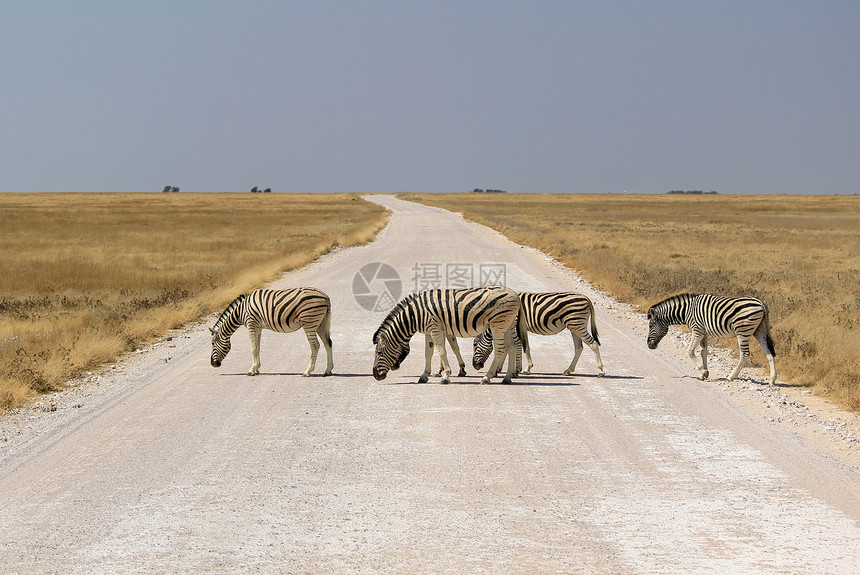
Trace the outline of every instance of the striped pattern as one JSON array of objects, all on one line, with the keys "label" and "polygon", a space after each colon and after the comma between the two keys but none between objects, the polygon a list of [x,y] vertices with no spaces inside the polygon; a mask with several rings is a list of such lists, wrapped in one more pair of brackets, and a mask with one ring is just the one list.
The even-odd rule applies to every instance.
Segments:
[{"label": "striped pattern", "polygon": [[[388,315],[373,336],[373,342],[376,346],[373,374],[378,381],[384,379],[389,371],[398,368],[409,352],[409,341],[416,332],[425,333],[425,370],[418,380],[422,383],[428,380],[433,347],[438,350],[443,369],[442,382],[448,383],[451,372],[445,349],[446,337],[473,337],[489,329],[492,336],[495,353],[493,365],[481,381],[487,384],[503,363],[505,354],[509,354],[513,360],[514,349],[512,333],[521,302],[513,290],[496,286],[468,289],[430,290],[409,296],[400,302]],[[509,361],[509,367],[504,382],[510,383],[513,372],[513,361]]]},{"label": "striped pattern", "polygon": [[253,364],[247,375],[258,375],[260,366],[260,342],[262,329],[266,329],[286,334],[304,328],[311,350],[310,362],[303,375],[309,376],[315,366],[320,346],[317,335],[321,337],[327,356],[327,367],[324,375],[330,375],[333,368],[332,345],[330,335],[331,307],[329,297],[318,289],[305,287],[283,290],[262,289],[236,298],[224,311],[210,330],[212,334],[212,345],[211,366],[219,367],[231,348],[230,337],[242,324],[247,328],[250,336]]},{"label": "striped pattern", "polygon": [[[599,342],[593,305],[590,299],[584,295],[566,292],[556,293],[520,293],[521,307],[519,319],[520,327],[515,334],[522,338],[522,349],[528,362],[524,373],[529,373],[533,366],[527,332],[543,335],[555,335],[565,330],[570,332],[574,342],[575,354],[568,368],[564,371],[564,375],[572,375],[583,349],[583,342],[590,347],[594,355],[599,376],[605,375],[599,351]],[[489,333],[484,332],[474,339],[473,366],[477,369],[481,368],[489,355],[490,347]],[[587,331],[590,322],[592,332]]]},{"label": "striped pattern", "polygon": [[[702,294],[680,294],[666,299],[651,307],[648,312],[649,328],[647,342],[649,349],[655,349],[660,341],[666,334],[670,325],[684,324],[691,330],[692,340],[687,352],[699,370],[702,380],[709,378],[707,363],[707,342],[709,336],[724,338],[737,337],[740,361],[730,375],[729,380],[735,379],[749,359],[749,340],[752,336],[758,341],[767,357],[770,368],[770,385],[776,382],[775,353],[769,326],[768,311],[764,303],[756,298],[746,297],[727,297]],[[701,343],[701,363],[697,358],[695,351]]]}]

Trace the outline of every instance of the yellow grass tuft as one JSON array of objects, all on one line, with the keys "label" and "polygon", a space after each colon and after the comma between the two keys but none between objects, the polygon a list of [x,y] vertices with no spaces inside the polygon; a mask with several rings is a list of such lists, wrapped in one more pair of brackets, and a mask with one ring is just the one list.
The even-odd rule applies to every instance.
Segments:
[{"label": "yellow grass tuft", "polygon": [[370,240],[386,221],[385,209],[348,194],[165,194],[0,194],[0,251],[4,259],[0,283],[0,411],[23,404],[33,396],[61,388],[69,380],[208,313],[222,309],[238,295],[275,280],[285,271],[305,264],[338,245],[357,245]]},{"label": "yellow grass tuft", "polygon": [[[501,231],[516,242],[543,250],[615,297],[644,308],[669,295],[683,291],[727,295],[750,295],[761,299],[768,305],[777,354],[777,368],[781,379],[803,386],[812,386],[848,408],[860,412],[860,318],[860,233],[860,198],[825,196],[680,196],[500,194],[490,196],[479,194],[418,195],[408,194],[402,197],[461,212],[468,218]],[[763,353],[753,344],[753,360],[766,365]]]}]

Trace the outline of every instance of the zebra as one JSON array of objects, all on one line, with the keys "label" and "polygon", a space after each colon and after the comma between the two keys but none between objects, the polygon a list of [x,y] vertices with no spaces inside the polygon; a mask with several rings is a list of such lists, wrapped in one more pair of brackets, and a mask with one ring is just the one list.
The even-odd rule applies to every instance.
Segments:
[{"label": "zebra", "polygon": [[[699,370],[701,379],[709,378],[707,363],[707,342],[709,336],[730,338],[736,335],[740,356],[739,362],[729,376],[729,381],[734,380],[749,359],[749,339],[752,335],[759,343],[768,359],[770,370],[770,385],[776,383],[775,352],[769,324],[767,307],[761,300],[750,297],[731,297],[685,293],[669,297],[648,309],[649,331],[646,343],[650,349],[655,349],[668,330],[669,325],[684,324],[692,331],[692,341],[687,352]],[[695,351],[701,342],[701,364],[697,359]]]},{"label": "zebra", "polygon": [[331,305],[329,297],[317,288],[304,287],[283,290],[261,289],[237,297],[222,313],[211,330],[212,336],[211,366],[218,368],[231,348],[230,337],[242,325],[246,325],[250,338],[253,363],[248,376],[259,375],[261,331],[267,329],[282,333],[291,333],[301,328],[305,331],[311,350],[310,362],[303,375],[307,377],[314,370],[320,345],[317,336],[321,337],[327,356],[326,376],[331,375],[333,367],[332,344],[330,334]]},{"label": "zebra", "polygon": [[[583,349],[583,342],[590,347],[593,352],[599,376],[604,377],[604,369],[599,351],[600,342],[596,325],[593,305],[590,299],[584,295],[568,292],[558,293],[520,293],[521,308],[518,320],[520,327],[514,333],[522,342],[514,341],[518,345],[517,356],[517,369],[520,367],[519,345],[521,345],[528,365],[523,373],[529,374],[533,366],[527,332],[543,335],[555,335],[566,329],[570,331],[574,342],[575,354],[569,366],[563,373],[567,375],[573,374]],[[490,347],[489,333],[485,332],[478,335],[474,341],[473,367],[480,370],[489,355]],[[590,317],[591,333],[587,330]]]},{"label": "zebra", "polygon": [[[482,383],[488,383],[503,364],[505,352],[512,358],[515,351],[512,335],[520,305],[520,301],[515,291],[499,286],[489,286],[469,289],[433,289],[408,296],[396,305],[374,334],[375,354],[373,375],[376,380],[384,380],[388,371],[397,369],[409,352],[409,340],[418,331],[425,333],[425,370],[419,378],[419,383],[427,383],[430,372],[433,347],[437,348],[443,368],[442,383],[449,383],[451,370],[445,349],[446,337],[472,337],[488,329],[492,334],[495,356],[490,370],[482,379]],[[509,361],[508,371],[502,383],[510,383],[513,372],[513,361]]]}]

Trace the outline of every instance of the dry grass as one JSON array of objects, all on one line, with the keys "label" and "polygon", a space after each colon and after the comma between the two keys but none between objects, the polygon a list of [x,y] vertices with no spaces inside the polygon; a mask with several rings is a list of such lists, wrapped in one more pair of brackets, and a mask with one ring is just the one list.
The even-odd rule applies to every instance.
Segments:
[{"label": "dry grass", "polygon": [[[807,196],[695,196],[551,195],[407,194],[402,197],[462,212],[466,217],[499,230],[515,241],[548,253],[602,289],[643,309],[664,297],[682,291],[759,297],[769,305],[780,377],[797,385],[813,386],[851,410],[860,411],[860,214],[860,197]],[[764,363],[764,355],[753,345],[754,361]]]},{"label": "dry grass", "polygon": [[60,389],[69,379],[109,361],[177,327],[222,308],[237,295],[272,281],[286,270],[303,265],[338,245],[356,245],[369,241],[384,224],[387,215],[382,208],[351,195],[229,194],[0,194],[0,251],[3,261],[0,277],[0,412],[28,401],[36,394]]}]

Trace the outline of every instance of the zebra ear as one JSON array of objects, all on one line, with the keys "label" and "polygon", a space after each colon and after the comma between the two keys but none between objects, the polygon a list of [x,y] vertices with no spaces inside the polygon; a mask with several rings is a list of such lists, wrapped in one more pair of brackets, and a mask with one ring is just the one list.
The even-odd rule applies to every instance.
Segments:
[{"label": "zebra ear", "polygon": [[210,327],[211,328],[208,328],[210,332],[210,333],[214,335],[216,333],[214,329]]},{"label": "zebra ear", "polygon": [[651,320],[654,314],[654,309],[653,307],[649,309],[647,313],[647,319]]}]

